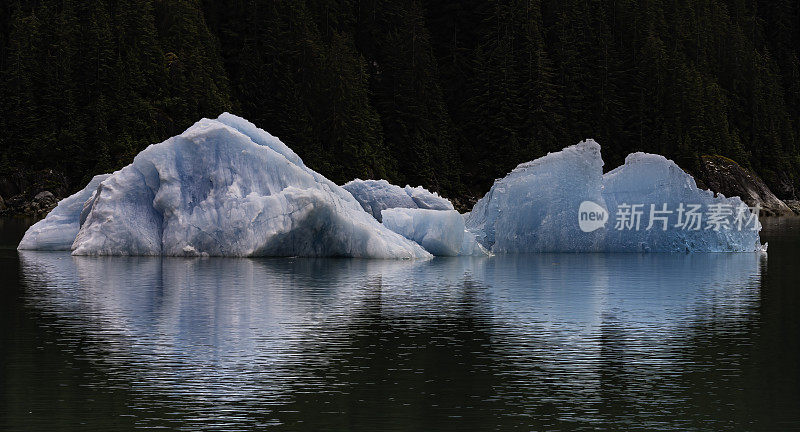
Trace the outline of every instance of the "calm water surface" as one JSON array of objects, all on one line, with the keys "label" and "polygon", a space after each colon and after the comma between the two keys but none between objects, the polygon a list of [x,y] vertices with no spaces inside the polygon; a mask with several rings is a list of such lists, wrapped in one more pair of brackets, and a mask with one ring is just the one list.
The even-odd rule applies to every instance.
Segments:
[{"label": "calm water surface", "polygon": [[332,259],[212,259],[71,257],[68,253],[20,252],[13,250],[27,224],[9,219],[0,224],[0,431],[76,430],[97,431],[161,428],[172,430],[726,430],[800,431],[800,218],[766,220],[762,238],[770,242],[769,254],[618,255],[570,254],[448,259],[414,262]]}]

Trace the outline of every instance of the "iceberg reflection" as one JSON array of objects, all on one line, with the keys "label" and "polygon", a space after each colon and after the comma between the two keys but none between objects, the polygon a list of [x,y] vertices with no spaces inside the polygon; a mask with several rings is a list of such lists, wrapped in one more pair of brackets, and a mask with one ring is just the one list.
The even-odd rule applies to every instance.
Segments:
[{"label": "iceberg reflection", "polygon": [[695,347],[741,337],[757,311],[763,254],[632,255],[570,254],[497,256],[492,258],[439,258],[429,261],[393,261],[346,259],[192,259],[149,257],[74,257],[66,253],[20,251],[20,259],[28,300],[40,314],[52,317],[65,345],[80,338],[84,353],[108,372],[87,385],[108,386],[111,378],[127,383],[137,396],[129,403],[145,412],[171,406],[178,413],[168,419],[143,416],[140,425],[178,424],[211,428],[222,425],[248,426],[281,423],[333,429],[380,421],[449,426],[497,427],[520,416],[535,416],[542,425],[561,426],[594,420],[624,428],[619,410],[669,423],[686,414],[683,392],[694,384],[681,378],[691,373]]}]

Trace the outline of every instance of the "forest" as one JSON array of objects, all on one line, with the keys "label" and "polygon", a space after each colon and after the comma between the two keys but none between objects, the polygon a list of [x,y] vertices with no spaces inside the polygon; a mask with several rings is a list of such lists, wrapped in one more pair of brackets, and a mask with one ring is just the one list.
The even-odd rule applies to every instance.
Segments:
[{"label": "forest", "polygon": [[461,203],[471,202],[516,165],[590,137],[602,144],[606,171],[620,165],[629,152],[642,151],[663,154],[691,172],[703,155],[721,155],[757,172],[780,198],[796,198],[800,189],[800,2],[794,0],[443,0],[237,0],[222,2],[205,0],[8,0],[0,3],[0,177],[35,175],[45,169],[62,173],[69,191],[80,189],[93,175],[120,169],[145,147],[177,134],[203,117],[215,117],[225,111],[240,115],[280,138],[303,158],[307,165],[340,184],[354,178],[384,178],[395,184],[423,185]]}]

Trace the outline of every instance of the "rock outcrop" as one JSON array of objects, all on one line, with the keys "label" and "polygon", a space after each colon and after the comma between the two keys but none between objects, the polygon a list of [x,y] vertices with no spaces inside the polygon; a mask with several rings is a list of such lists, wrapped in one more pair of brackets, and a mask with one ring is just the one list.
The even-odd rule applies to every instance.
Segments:
[{"label": "rock outcrop", "polygon": [[800,215],[800,200],[786,200],[785,203],[795,214]]},{"label": "rock outcrop", "polygon": [[4,198],[0,203],[0,216],[20,215],[38,217],[44,216],[56,206],[60,198],[67,195],[68,187],[67,177],[62,173],[52,170],[43,170],[27,173],[17,170],[0,177],[0,194]]},{"label": "rock outcrop", "polygon": [[714,155],[703,155],[701,159],[699,170],[695,177],[699,187],[709,189],[717,193],[721,193],[727,197],[738,196],[749,206],[759,205],[761,216],[778,216],[795,214],[791,208],[773,193],[759,176],[730,159],[722,156]]}]

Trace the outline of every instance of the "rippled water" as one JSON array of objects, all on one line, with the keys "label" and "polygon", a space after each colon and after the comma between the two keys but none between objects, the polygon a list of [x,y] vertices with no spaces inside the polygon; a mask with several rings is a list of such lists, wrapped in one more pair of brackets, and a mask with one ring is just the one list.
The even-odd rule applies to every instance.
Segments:
[{"label": "rippled water", "polygon": [[0,430],[120,430],[157,427],[183,430],[800,430],[800,276],[800,218],[768,220],[763,235],[770,243],[769,255],[749,254],[557,254],[403,262],[347,259],[212,259],[71,257],[68,253],[17,252],[12,249],[24,226],[8,220],[2,228],[5,249],[0,251],[0,336]]}]

